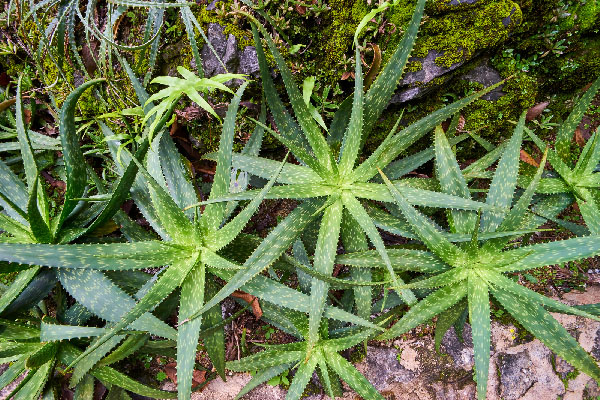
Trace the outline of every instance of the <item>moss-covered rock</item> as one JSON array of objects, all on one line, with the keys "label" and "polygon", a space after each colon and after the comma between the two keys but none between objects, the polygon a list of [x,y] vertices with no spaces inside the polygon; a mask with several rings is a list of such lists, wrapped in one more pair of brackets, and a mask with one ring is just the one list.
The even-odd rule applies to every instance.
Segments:
[{"label": "moss-covered rock", "polygon": [[[410,68],[400,84],[401,90],[395,98],[394,102],[403,102],[417,98],[447,82],[448,77],[440,78],[482,53],[505,41],[523,19],[519,4],[509,0],[492,1],[488,0],[476,0],[459,2],[458,0],[440,0],[432,3],[428,9],[433,14],[423,25],[413,51]],[[400,11],[395,11],[393,18],[399,19],[399,15],[410,16],[405,10],[411,8],[408,2]]]}]

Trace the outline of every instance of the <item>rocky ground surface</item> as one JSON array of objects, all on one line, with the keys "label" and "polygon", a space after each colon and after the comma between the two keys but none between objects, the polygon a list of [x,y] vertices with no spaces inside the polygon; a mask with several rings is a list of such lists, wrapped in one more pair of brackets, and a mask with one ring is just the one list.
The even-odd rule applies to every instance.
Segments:
[{"label": "rocky ground surface", "polygon": [[[356,366],[388,400],[464,400],[477,398],[473,378],[473,353],[469,326],[464,331],[465,342],[461,344],[453,330],[448,331],[442,343],[440,355],[435,352],[433,336],[416,337],[409,340],[395,340],[389,347],[369,346],[367,357]],[[490,364],[488,400],[571,400],[596,399],[600,394],[600,387],[585,374],[580,374],[541,343],[510,324],[503,324],[493,321],[492,326],[492,355]],[[600,323],[579,317],[554,314],[557,318],[578,340],[585,350],[592,353],[596,359],[600,359]],[[203,391],[192,396],[192,400],[231,400],[251,378],[249,374],[236,374],[229,377],[226,383],[218,379],[210,383]],[[569,304],[587,304],[600,302],[600,286],[591,286],[585,293],[575,292],[564,294],[562,301]],[[278,386],[262,385],[246,396],[246,400],[284,400],[286,391]],[[342,399],[346,400],[360,400],[357,395],[349,390]],[[325,395],[318,394],[306,398],[312,400],[330,399]]]}]

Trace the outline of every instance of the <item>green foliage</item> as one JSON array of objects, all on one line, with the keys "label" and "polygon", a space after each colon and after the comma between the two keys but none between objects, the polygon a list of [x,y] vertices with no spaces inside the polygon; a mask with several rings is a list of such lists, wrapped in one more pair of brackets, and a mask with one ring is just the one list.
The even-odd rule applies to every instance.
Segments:
[{"label": "green foliage", "polygon": [[[554,177],[542,178],[536,192],[548,195],[548,201],[558,201],[566,194],[571,201],[563,206],[560,211],[564,210],[571,202],[576,202],[586,224],[586,228],[555,218],[551,215],[539,214],[578,234],[585,234],[600,235],[600,176],[597,171],[597,167],[600,163],[600,129],[596,130],[589,139],[574,166],[570,166],[571,162],[570,158],[573,133],[577,128],[582,118],[600,87],[600,79],[599,77],[581,97],[566,120],[558,128],[555,149],[549,149],[530,129],[528,132],[535,144],[542,150],[548,151],[548,160],[555,172]],[[521,175],[520,185],[525,185],[531,180],[531,176]]]},{"label": "green foliage", "polygon": [[[0,272],[15,274],[10,286],[0,286],[0,361],[13,363],[0,378],[1,389],[25,371],[27,376],[11,395],[28,400],[48,392],[66,365],[76,398],[91,398],[96,378],[109,389],[108,398],[127,398],[125,390],[149,397],[190,399],[199,340],[217,373],[225,380],[225,369],[255,373],[238,398],[264,382],[288,386],[287,399],[301,399],[315,371],[329,397],[341,395],[340,379],[365,399],[384,399],[342,354],[368,340],[395,338],[438,315],[435,338],[438,350],[444,333],[453,326],[459,332],[468,317],[472,327],[478,398],[485,399],[491,343],[490,298],[494,298],[524,327],[565,360],[593,378],[600,379],[599,366],[548,312],[561,312],[598,320],[598,305],[570,307],[518,285],[510,274],[599,255],[600,219],[597,166],[600,160],[599,130],[591,136],[574,168],[569,167],[571,136],[600,86],[600,78],[581,98],[557,133],[556,150],[550,149],[527,128],[523,112],[510,139],[496,146],[475,133],[456,135],[460,111],[499,85],[490,86],[405,125],[400,116],[387,136],[371,154],[363,149],[394,93],[411,56],[424,55],[424,45],[413,51],[427,1],[418,0],[410,17],[402,1],[382,2],[369,13],[355,1],[335,1],[335,18],[359,24],[357,31],[345,30],[331,40],[336,51],[354,34],[354,93],[339,103],[326,89],[319,96],[315,77],[306,78],[300,90],[272,35],[247,12],[250,6],[265,19],[268,0],[239,6],[235,18],[246,16],[252,27],[265,100],[252,135],[241,152],[234,152],[237,118],[248,84],[242,75],[225,73],[208,79],[179,66],[180,78],[163,76],[150,81],[168,86],[152,96],[145,91],[156,59],[165,9],[179,10],[197,66],[202,66],[194,29],[202,30],[188,3],[119,2],[107,19],[105,33],[93,24],[95,1],[90,0],[84,13],[77,1],[61,3],[55,36],[44,38],[60,76],[68,54],[61,37],[72,38],[76,17],[100,44],[98,66],[111,71],[113,55],[135,91],[139,127],[128,133],[106,116],[80,126],[74,115],[86,89],[115,82],[89,79],[68,95],[56,114],[61,138],[48,139],[30,129],[23,104],[26,79],[19,79],[11,131],[0,150],[19,155],[0,162],[0,230]],[[209,113],[217,115],[204,95],[215,88],[234,94],[222,124],[218,151],[206,157],[216,163],[212,184],[203,183],[201,197],[166,126],[183,93]],[[358,40],[366,38],[361,31],[390,6],[408,23],[395,49],[388,48],[380,75],[364,77]],[[266,346],[254,355],[242,336],[243,359],[226,361],[224,327],[259,301],[265,339],[276,340],[280,330],[298,341]],[[137,354],[149,363],[150,355],[163,354],[177,359],[177,394],[143,386],[110,366]],[[293,200],[295,205],[263,238],[243,232],[265,199]],[[142,45],[123,46],[110,36],[121,17],[139,21],[143,13],[126,8],[149,9]],[[56,164],[64,167],[65,194],[61,200],[49,198],[41,172],[47,164],[44,152],[61,150]],[[549,219],[585,235],[566,240],[528,245],[525,238]],[[527,133],[544,153],[539,168],[519,176],[521,143]],[[452,148],[470,137],[489,152],[462,170]],[[80,131],[97,125],[111,158],[95,151],[84,155]],[[491,13],[520,17],[514,2],[502,1],[488,8],[478,29],[500,33],[501,26],[490,26]],[[252,296],[252,302],[224,321],[221,309],[222,301],[240,291]],[[259,155],[265,130],[290,151],[276,161]],[[555,218],[574,200],[578,202],[587,229]],[[119,208],[129,196],[151,231],[142,228]],[[403,158],[397,158],[433,130],[434,146]],[[278,92],[263,44],[282,78],[291,111]],[[435,158],[435,179],[405,177]],[[380,230],[410,239],[409,247],[387,246]],[[326,14],[327,6],[320,1],[308,6],[286,1],[315,15]],[[134,68],[113,48],[136,53]],[[422,29],[444,32],[450,25],[441,20]],[[243,80],[235,93],[224,83]],[[439,125],[454,116],[446,134]],[[104,172],[98,177],[98,159],[102,158]],[[267,104],[275,126],[267,124]],[[556,175],[544,171],[548,159]],[[450,50],[442,62],[454,63]],[[162,382],[167,376],[161,371],[155,377]],[[180,28],[172,24],[167,35]],[[539,129],[552,126],[543,120]]]},{"label": "green foliage", "polygon": [[219,118],[213,109],[200,94],[212,92],[216,88],[234,94],[224,83],[233,79],[243,79],[245,76],[238,74],[220,74],[210,78],[199,78],[191,72],[183,67],[178,67],[177,70],[185,79],[167,76],[157,77],[149,83],[157,83],[169,86],[150,96],[144,105],[145,106],[154,101],[162,99],[160,103],[152,108],[149,112],[145,114],[143,121],[144,123],[154,116],[154,121],[150,126],[149,140],[151,141],[156,131],[158,123],[180,98],[184,93],[203,109],[217,118]]},{"label": "green foliage", "polygon": [[[452,308],[466,297],[473,336],[478,399],[486,399],[490,347],[490,316],[489,295],[493,295],[524,327],[564,359],[589,375],[598,379],[600,368],[572,337],[545,309],[597,319],[595,316],[545,297],[515,283],[503,274],[600,254],[600,249],[596,245],[598,238],[594,236],[506,249],[509,237],[484,240],[479,237],[480,233],[530,228],[540,224],[539,219],[530,218],[528,208],[541,177],[546,160],[544,155],[536,174],[518,200],[513,202],[519,159],[519,153],[525,122],[524,113],[501,158],[489,188],[486,203],[501,207],[503,211],[480,211],[480,218],[472,211],[454,211],[449,214],[451,228],[456,231],[472,232],[472,241],[458,245],[451,244],[430,221],[408,203],[401,190],[395,186],[381,173],[403,216],[426,246],[447,265],[442,271],[403,286],[407,288],[430,288],[436,290],[417,304],[388,331],[378,337],[385,339],[396,337],[443,312],[456,314]],[[440,126],[435,133],[437,176],[443,191],[469,197],[469,189]],[[443,323],[443,331],[451,327],[451,323]]]}]

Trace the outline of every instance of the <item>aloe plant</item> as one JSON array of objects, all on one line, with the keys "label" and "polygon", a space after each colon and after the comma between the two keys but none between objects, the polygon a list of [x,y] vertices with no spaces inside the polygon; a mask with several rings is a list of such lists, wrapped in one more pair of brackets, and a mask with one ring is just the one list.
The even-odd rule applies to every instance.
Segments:
[{"label": "aloe plant", "polygon": [[159,122],[162,118],[180,98],[182,94],[185,94],[203,109],[218,119],[219,118],[213,109],[198,92],[207,93],[217,88],[226,92],[233,93],[224,83],[233,79],[243,79],[245,75],[237,74],[219,74],[209,78],[200,78],[190,71],[178,65],[177,70],[185,79],[168,76],[163,76],[153,79],[150,83],[159,83],[168,86],[147,99],[145,105],[157,100],[162,99],[160,103],[153,107],[149,112],[144,115],[143,123],[153,118],[148,139],[151,141]]},{"label": "aloe plant", "polygon": [[[121,211],[117,211],[119,205],[115,199],[121,195],[116,191],[108,196],[110,202],[101,204],[77,203],[86,192],[88,173],[94,175],[87,167],[80,148],[74,117],[77,100],[84,91],[103,80],[90,81],[82,85],[67,98],[59,116],[60,141],[66,172],[66,190],[62,208],[54,219],[50,218],[50,205],[41,181],[38,164],[30,138],[33,133],[25,128],[21,95],[21,80],[18,81],[16,107],[16,129],[26,181],[25,185],[5,163],[0,161],[0,195],[4,211],[0,216],[2,229],[11,236],[3,236],[2,243],[18,243],[26,245],[61,243],[68,243],[102,226],[116,212],[115,219],[130,226],[123,231],[138,231]],[[0,314],[8,319],[18,317],[45,298],[53,289],[60,292],[59,281],[76,300],[82,300],[73,307],[71,318],[78,320],[91,312],[106,321],[119,321],[118,308],[108,309],[103,308],[77,284],[72,284],[78,279],[95,279],[94,295],[111,297],[120,301],[134,303],[133,299],[106,277],[92,274],[73,274],[61,269],[53,270],[28,262],[17,265],[3,265],[2,272],[18,272],[10,286],[3,288],[0,303]],[[43,342],[39,347],[30,346],[15,354],[20,361],[48,353],[44,362],[33,365],[18,363],[12,369],[20,374],[26,366],[30,371],[31,383],[20,385],[15,392],[15,398],[31,398],[44,387],[49,377],[53,376],[58,362],[64,358],[56,347]],[[39,336],[39,320],[27,328],[3,318],[0,322],[3,330],[0,339],[6,348],[15,345],[11,332],[36,328]],[[148,326],[162,332],[163,336],[175,338],[176,331],[152,315],[147,314],[143,316]],[[133,391],[139,390],[143,393],[166,394],[143,386],[127,378],[122,382]],[[76,387],[93,366],[93,363],[86,368],[77,368],[81,373],[75,376],[71,382]],[[115,378],[106,378],[109,384],[113,379],[117,384],[125,378],[115,371],[109,374]],[[119,336],[119,340],[99,354],[103,356],[122,340],[124,336]],[[3,387],[12,381],[11,374],[6,374],[3,381]],[[71,345],[67,353],[82,353]],[[74,310],[79,310],[83,315],[75,315]],[[19,334],[13,338],[21,340]],[[25,336],[29,342],[31,337]]]},{"label": "aloe plant", "polygon": [[[35,399],[41,395],[48,399],[58,399],[54,389],[55,377],[60,377],[61,365],[69,365],[74,358],[80,356],[82,351],[78,345],[64,340],[71,338],[89,336],[92,328],[78,327],[65,329],[50,317],[40,317],[40,311],[33,310],[30,315],[24,315],[15,320],[0,319],[1,332],[0,343],[0,362],[5,363],[12,363],[0,377],[0,389],[4,388],[17,378],[24,374],[23,378],[7,397],[15,399]],[[148,339],[148,335],[141,333],[129,334],[125,333],[118,336],[101,351],[89,355],[80,366],[74,369],[70,382],[75,388],[76,398],[90,398],[96,380],[102,381],[115,394],[126,395],[125,390],[145,396],[156,398],[174,398],[172,393],[152,388],[142,384],[109,366],[131,354],[132,348],[138,350]],[[68,308],[61,306],[58,312],[60,318],[66,323],[77,325],[82,324],[92,315],[78,303]],[[105,354],[118,345],[116,349],[108,355]],[[60,335],[60,341],[56,341],[56,335]]]},{"label": "aloe plant", "polygon": [[[396,324],[377,338],[388,339],[396,337],[441,313],[442,327],[446,330],[462,313],[467,306],[472,329],[478,398],[485,399],[489,366],[490,346],[490,294],[494,297],[519,323],[556,353],[580,370],[596,379],[600,379],[600,370],[594,360],[579,345],[576,341],[547,311],[561,312],[599,319],[584,310],[571,307],[525,288],[512,280],[506,274],[600,255],[597,236],[592,236],[520,247],[508,246],[510,240],[520,236],[516,231],[543,222],[528,210],[541,176],[546,159],[545,155],[531,183],[518,199],[513,199],[517,181],[519,154],[525,123],[524,113],[498,164],[487,195],[486,204],[500,207],[493,211],[482,210],[478,213],[473,211],[453,210],[448,213],[449,223],[455,232],[471,234],[471,241],[454,244],[428,219],[409,203],[404,189],[395,185],[381,172],[382,177],[401,212],[413,231],[429,250],[387,250],[397,258],[397,267],[425,273],[425,279],[400,286],[407,289],[426,288],[435,290],[410,309]],[[470,198],[470,191],[442,129],[438,127],[435,132],[436,166],[438,179],[444,192]],[[337,262],[344,262],[359,266],[373,265],[373,255],[368,253],[343,255]],[[481,235],[496,232],[507,233],[501,237],[483,239]]]},{"label": "aloe plant", "polygon": [[[574,167],[569,167],[570,157],[569,149],[573,134],[600,87],[600,78],[598,78],[582,96],[576,104],[573,110],[557,131],[555,149],[548,149],[548,160],[555,173],[555,177],[545,177],[541,179],[537,189],[538,193],[550,195],[564,209],[573,202],[576,202],[587,227],[587,229],[575,224],[543,214],[539,214],[571,230],[578,235],[600,235],[600,175],[597,168],[600,163],[600,131],[596,130],[587,142]],[[546,144],[537,137],[532,131],[527,131],[537,146],[543,151],[547,148]],[[522,175],[521,184],[526,185],[532,178]]]},{"label": "aloe plant", "polygon": [[[193,315],[205,314],[207,320],[215,321],[221,318],[217,300],[208,307],[204,303],[204,287],[210,273],[232,283],[233,272],[244,269],[255,269],[258,263],[262,268],[273,263],[284,249],[277,240],[287,235],[295,220],[318,210],[319,203],[307,203],[294,211],[288,222],[280,225],[256,248],[243,265],[235,264],[218,253],[239,234],[273,184],[286,162],[281,163],[271,180],[248,205],[229,221],[224,221],[227,214],[227,204],[221,203],[207,205],[202,214],[197,210],[181,210],[197,201],[195,189],[182,173],[183,166],[176,163],[176,151],[170,138],[161,132],[154,138],[152,147],[145,140],[139,145],[149,151],[146,164],[148,170],[128,150],[123,150],[121,158],[129,167],[120,167],[123,181],[133,163],[142,175],[131,181],[134,198],[157,232],[161,234],[166,241],[144,239],[130,243],[71,245],[67,246],[14,243],[5,243],[0,246],[0,259],[23,264],[35,264],[58,268],[57,272],[64,287],[84,306],[111,323],[102,329],[92,331],[98,338],[80,355],[71,359],[71,364],[79,365],[91,355],[105,349],[117,334],[127,328],[148,332],[161,337],[177,339],[178,383],[179,398],[189,398],[197,342],[202,321]],[[224,122],[216,174],[211,191],[211,198],[228,192],[230,187],[231,154],[237,110],[246,82],[237,92],[229,108]],[[258,277],[244,286],[244,281],[234,286],[279,305],[303,312],[308,312],[308,300],[306,296],[271,280]],[[137,303],[113,284],[105,275],[108,271],[125,271],[166,265],[156,279],[151,281],[135,295],[140,299]],[[179,312],[179,328],[175,337],[172,329],[154,319],[150,311],[177,288],[181,288]],[[224,337],[222,329],[210,331],[203,339],[212,343],[207,349],[217,370],[224,376]],[[375,327],[371,323],[334,307],[326,307],[325,313],[328,317],[365,326]],[[147,95],[138,83],[136,87],[142,103],[146,103]],[[84,281],[93,281],[95,286],[80,285]],[[140,192],[144,192],[151,198],[148,203]],[[130,239],[139,240],[136,234]],[[124,64],[129,74],[133,72]],[[274,247],[282,250],[273,252]],[[119,144],[113,143],[114,150]],[[107,131],[107,136],[115,135]]]},{"label": "aloe plant", "polygon": [[[373,336],[376,330],[368,328],[363,328],[350,331],[341,336],[329,337],[329,333],[325,329],[317,345],[311,346],[308,335],[309,323],[308,318],[304,314],[285,311],[285,318],[290,326],[305,340],[288,344],[265,346],[265,350],[260,352],[226,364],[227,369],[234,371],[259,371],[237,395],[238,399],[259,385],[289,369],[298,368],[286,395],[286,400],[300,399],[314,372],[317,371],[322,384],[328,395],[333,399],[341,395],[337,375],[342,379],[364,399],[385,399],[363,375],[359,373],[353,365],[338,353],[354,346]],[[382,324],[386,322],[392,314],[388,314],[375,321]]]},{"label": "aloe plant", "polygon": [[[331,276],[340,235],[346,249],[355,251],[368,248],[367,238],[374,244],[396,288],[403,282],[393,269],[382,240],[372,220],[359,200],[366,199],[391,202],[393,200],[383,183],[369,182],[377,173],[377,167],[385,167],[412,143],[427,133],[430,129],[485,93],[484,91],[459,101],[397,132],[397,124],[377,150],[360,165],[356,166],[364,139],[386,107],[407,62],[423,15],[425,0],[418,1],[415,11],[403,39],[383,71],[365,94],[360,61],[355,64],[355,93],[341,105],[329,129],[329,137],[343,137],[339,155],[335,153],[322,133],[319,123],[305,102],[300,91],[294,82],[290,71],[269,35],[261,24],[253,23],[253,32],[257,50],[265,95],[279,132],[263,127],[288,148],[301,165],[286,164],[276,181],[282,185],[271,188],[264,198],[312,199],[303,202],[299,208],[309,211],[301,214],[294,213],[284,220],[282,225],[289,226],[289,234],[279,239],[277,248],[272,250],[277,256],[292,244],[311,222],[321,214],[313,266],[315,271],[322,276]],[[467,199],[415,188],[408,187],[411,202],[416,204],[474,210],[483,207],[480,203]],[[314,277],[311,284],[311,307],[309,319],[309,347],[317,345],[329,283]],[[233,167],[269,180],[272,170],[279,164],[275,161],[245,154],[233,154]],[[266,41],[283,79],[296,119],[291,117],[278,95],[267,65],[259,34],[259,29]],[[254,268],[248,268],[237,273],[205,307],[213,305],[259,274],[268,264],[256,264]],[[366,318],[370,315],[371,291],[364,287],[353,288],[359,316]],[[201,203],[205,205],[217,202],[251,199],[258,191],[246,191],[239,193],[222,195]],[[369,270],[355,270],[352,277],[358,281],[370,281]],[[399,294],[411,305],[417,300],[411,291],[402,289]],[[356,42],[356,60],[360,60],[359,48]],[[487,209],[494,206],[482,205]]]},{"label": "aloe plant", "polygon": [[[18,143],[26,179],[25,185],[4,162],[0,161],[0,202],[6,212],[0,214],[0,228],[10,235],[2,238],[2,243],[69,243],[104,225],[118,209],[118,204],[79,204],[79,200],[87,191],[88,168],[79,145],[74,116],[77,101],[84,91],[103,81],[97,80],[88,82],[82,85],[68,97],[61,110],[59,117],[60,145],[66,170],[66,190],[62,207],[55,219],[50,219],[50,203],[43,187],[42,179],[31,139],[33,132],[27,129],[24,121],[21,93],[21,80],[18,81],[16,103],[16,128]],[[21,302],[21,307],[27,307],[40,301],[49,293],[56,281],[54,274],[37,266],[16,266],[20,272],[17,279],[10,286],[0,302],[0,313],[5,312],[23,291],[29,287],[29,298],[27,302]],[[110,198],[116,203],[119,192],[114,192]],[[42,271],[44,276],[36,278]]]},{"label": "aloe plant", "polygon": [[[215,204],[206,208],[201,219],[198,212],[194,214],[194,220],[190,220],[171,196],[142,166],[138,165],[145,176],[154,208],[160,223],[171,240],[167,242],[153,241],[109,245],[35,246],[20,244],[4,244],[2,258],[8,261],[26,263],[36,262],[42,265],[67,268],[79,268],[85,273],[103,270],[121,270],[147,268],[153,266],[168,265],[137,303],[132,304],[114,325],[107,327],[105,332],[82,354],[71,362],[76,364],[105,343],[118,332],[137,321],[141,329],[147,329],[152,332],[152,326],[139,320],[177,288],[181,287],[179,318],[181,324],[204,303],[205,272],[216,269],[241,269],[216,253],[237,236],[262,200],[260,195],[229,223],[221,227],[225,209],[225,204]],[[201,321],[197,320],[180,327],[177,337],[178,343],[179,397],[189,398],[196,346]],[[235,117],[246,83],[238,91],[231,105],[224,123],[221,145],[221,157],[212,190],[212,197],[229,190],[229,160],[233,138]],[[221,374],[224,367],[218,363],[223,357],[217,357],[212,359]],[[190,191],[195,198],[194,189],[189,185],[177,189]],[[107,297],[104,301],[105,306],[115,300]],[[97,272],[94,281],[100,281],[101,273]],[[140,163],[134,158],[130,159],[135,163]],[[15,257],[8,256],[12,252]],[[167,337],[164,332],[160,336]]]}]

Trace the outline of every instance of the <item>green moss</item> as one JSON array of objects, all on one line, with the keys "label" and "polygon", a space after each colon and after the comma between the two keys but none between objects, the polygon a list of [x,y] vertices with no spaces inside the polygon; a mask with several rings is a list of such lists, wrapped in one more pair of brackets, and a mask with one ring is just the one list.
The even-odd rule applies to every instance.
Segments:
[{"label": "green moss", "polygon": [[578,23],[583,31],[585,31],[596,28],[600,28],[600,1],[596,0],[588,0],[581,3],[577,9],[578,17]]},{"label": "green moss", "polygon": [[[522,13],[518,4],[509,0],[485,2],[481,7],[474,10],[470,9],[464,11],[450,12],[441,16],[432,18],[424,25],[412,55],[416,57],[425,57],[432,49],[443,54],[435,60],[436,64],[443,67],[449,67],[456,63],[472,58],[474,54],[480,50],[494,46],[507,39],[512,29],[519,24],[522,18]],[[508,18],[510,21],[506,27],[503,21]]]},{"label": "green moss", "polygon": [[12,272],[8,273],[0,273],[0,283],[4,285],[9,285],[14,281],[18,274],[18,272]]},{"label": "green moss", "polygon": [[328,4],[331,8],[329,14],[330,22],[320,35],[321,41],[319,46],[323,56],[324,54],[322,67],[326,76],[334,75],[337,81],[342,72],[339,65],[347,51],[352,46],[352,40],[356,27],[362,18],[368,11],[365,2],[361,0],[330,0]]},{"label": "green moss", "polygon": [[600,1],[596,0],[575,1],[567,1],[565,7],[566,8],[564,12],[567,17],[562,20],[558,27],[562,30],[568,30],[573,28],[577,28],[584,32],[593,28],[599,28],[598,22],[600,22]]},{"label": "green moss", "polygon": [[595,37],[583,38],[579,42],[576,50],[565,54],[560,57],[555,57],[550,59],[551,63],[547,63],[548,73],[548,79],[545,84],[550,89],[559,89],[565,92],[577,90],[596,79],[600,74],[600,38]]},{"label": "green moss", "polygon": [[[217,23],[223,26],[223,33],[226,35],[232,34],[237,40],[239,50],[240,49],[253,44],[252,35],[250,31],[242,26],[243,21],[240,17],[223,15],[222,10],[231,11],[234,4],[234,0],[226,0],[215,4],[218,9],[206,10],[206,5],[197,8],[193,11],[195,16],[204,29],[210,23]],[[197,34],[196,39],[199,46],[205,41],[200,34]],[[185,33],[185,27],[179,18],[179,24],[181,24],[181,31]]]},{"label": "green moss", "polygon": [[406,73],[410,72],[414,72],[422,70],[423,68],[422,62],[418,61],[411,61],[407,63],[405,70]]}]

